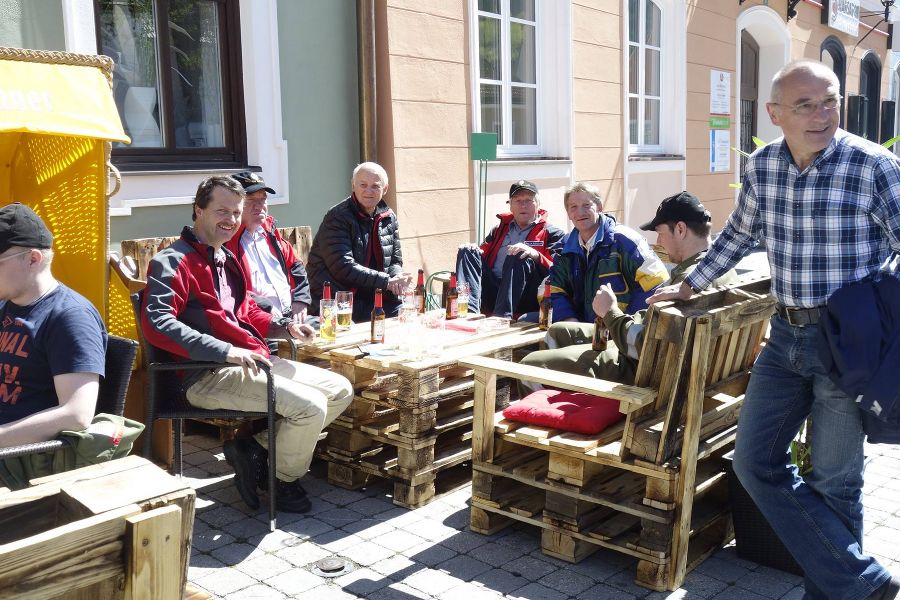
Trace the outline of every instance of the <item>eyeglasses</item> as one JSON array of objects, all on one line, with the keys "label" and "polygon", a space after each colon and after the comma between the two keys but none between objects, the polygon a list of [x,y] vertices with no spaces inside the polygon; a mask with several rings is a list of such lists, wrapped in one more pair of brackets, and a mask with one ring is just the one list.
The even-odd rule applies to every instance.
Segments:
[{"label": "eyeglasses", "polygon": [[798,115],[803,116],[810,116],[818,112],[821,107],[828,111],[836,110],[841,106],[840,98],[836,97],[829,97],[819,101],[810,101],[804,102],[794,105],[789,105],[773,102],[772,104],[788,108]]},{"label": "eyeglasses", "polygon": [[6,256],[0,257],[0,262],[2,262],[15,257],[31,252],[31,250],[30,249],[26,249]]},{"label": "eyeglasses", "polygon": [[528,205],[537,203],[534,197],[515,197],[507,201],[511,204]]}]

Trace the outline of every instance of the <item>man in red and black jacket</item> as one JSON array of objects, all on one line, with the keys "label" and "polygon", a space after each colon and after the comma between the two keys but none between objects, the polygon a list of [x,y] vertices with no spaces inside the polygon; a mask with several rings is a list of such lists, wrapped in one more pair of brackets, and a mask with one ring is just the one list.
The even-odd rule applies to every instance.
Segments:
[{"label": "man in red and black jacket", "polygon": [[[155,255],[149,265],[140,323],[147,342],[181,359],[229,363],[217,369],[190,372],[182,381],[188,402],[201,408],[266,412],[267,400],[267,377],[258,368],[257,361],[270,365],[276,389],[276,411],[282,417],[277,431],[276,476],[276,507],[285,512],[307,512],[311,504],[300,482],[309,466],[319,434],[350,404],[354,391],[347,379],[328,370],[271,356],[264,337],[309,338],[315,332],[307,325],[291,317],[274,317],[260,308],[249,294],[248,273],[225,246],[240,225],[245,193],[241,185],[231,177],[215,176],[205,179],[198,188],[193,205],[193,227],[185,227],[179,240]],[[235,469],[235,485],[243,500],[253,509],[259,508],[258,487],[262,487],[268,459],[265,432],[253,438],[227,441],[223,446],[226,461]]]},{"label": "man in red and black jacket", "polygon": [[274,190],[266,185],[262,177],[256,173],[242,172],[231,176],[242,185],[246,193],[241,225],[236,234],[224,245],[242,262],[249,273],[252,288],[251,295],[260,307],[275,316],[299,316],[302,322],[311,302],[310,287],[305,266],[297,256],[292,245],[282,238],[276,227],[274,219],[268,212],[267,193],[275,194]]},{"label": "man in red and black jacket", "polygon": [[540,208],[538,190],[534,183],[521,179],[510,187],[509,196],[510,212],[498,214],[501,223],[494,227],[481,245],[467,244],[460,247],[457,256],[457,280],[468,283],[470,288],[469,305],[470,310],[509,318],[538,310],[537,294],[540,283],[547,275],[565,232],[546,222],[546,212]]}]

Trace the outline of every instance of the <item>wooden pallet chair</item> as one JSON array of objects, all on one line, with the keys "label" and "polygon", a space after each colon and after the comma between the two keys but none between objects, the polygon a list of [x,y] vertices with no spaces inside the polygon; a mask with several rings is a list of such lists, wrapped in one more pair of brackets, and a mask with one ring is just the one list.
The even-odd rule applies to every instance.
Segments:
[{"label": "wooden pallet chair", "polygon": [[[645,340],[633,386],[473,356],[460,362],[474,369],[476,378],[473,435],[473,492],[470,523],[473,530],[489,535],[518,519],[542,528],[543,553],[576,563],[601,546],[638,558],[636,583],[658,590],[679,588],[687,572],[732,535],[720,455],[733,446],[737,418],[751,365],[763,341],[775,301],[768,295],[768,279],[758,279],[729,289],[708,291],[685,303],[656,305],[647,312]],[[618,400],[626,420],[593,437],[505,421],[494,395],[498,377],[532,381],[562,389],[584,392]]]}]

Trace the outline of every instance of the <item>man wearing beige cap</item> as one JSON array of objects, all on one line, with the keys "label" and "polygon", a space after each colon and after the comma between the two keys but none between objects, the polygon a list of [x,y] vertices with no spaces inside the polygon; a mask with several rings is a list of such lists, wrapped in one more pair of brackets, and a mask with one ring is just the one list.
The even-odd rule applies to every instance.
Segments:
[{"label": "man wearing beige cap", "polygon": [[79,431],[88,427],[95,412],[100,377],[104,375],[106,336],[103,323],[98,313],[87,299],[55,280],[51,272],[53,236],[32,209],[18,202],[0,208],[0,339],[5,340],[0,346],[0,442],[5,447],[50,440],[64,430]]}]

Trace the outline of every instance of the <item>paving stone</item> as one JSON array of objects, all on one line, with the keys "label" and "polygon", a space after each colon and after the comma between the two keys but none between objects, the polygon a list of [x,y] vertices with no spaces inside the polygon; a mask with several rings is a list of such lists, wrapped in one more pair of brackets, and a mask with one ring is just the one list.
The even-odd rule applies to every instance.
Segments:
[{"label": "paving stone", "polygon": [[221,569],[202,578],[198,582],[203,588],[219,596],[224,596],[251,586],[257,584],[257,580],[242,572],[236,569],[226,567]]},{"label": "paving stone", "polygon": [[349,600],[359,598],[359,596],[345,591],[339,588],[329,584],[324,584],[301,593],[293,597],[299,600]]},{"label": "paving stone", "polygon": [[345,549],[363,542],[364,540],[356,535],[350,534],[342,530],[337,529],[314,536],[310,541],[328,550],[333,553],[339,552]]},{"label": "paving stone", "polygon": [[423,570],[412,574],[403,580],[404,583],[431,596],[437,596],[446,591],[463,583],[461,579],[443,571],[431,570]]},{"label": "paving stone", "polygon": [[263,554],[249,558],[235,566],[236,568],[256,579],[264,582],[270,578],[282,573],[292,568],[293,564],[273,554]]},{"label": "paving stone", "polygon": [[635,575],[633,570],[626,570],[617,573],[604,581],[604,583],[611,586],[619,589],[638,598],[643,598],[650,594],[650,590],[640,586],[633,582]]},{"label": "paving stone", "polygon": [[439,595],[439,600],[493,600],[504,597],[500,593],[471,583],[466,583],[453,588]]},{"label": "paving stone", "polygon": [[368,568],[359,568],[347,574],[331,580],[338,586],[346,592],[362,597],[366,597],[373,592],[393,583],[393,581],[380,573]]},{"label": "paving stone", "polygon": [[[248,539],[257,536],[262,536],[268,532],[268,523],[263,523],[253,517],[246,517],[228,525],[227,530],[229,534],[239,541]],[[281,528],[280,522],[278,527]]]},{"label": "paving stone", "polygon": [[566,568],[574,572],[591,578],[596,581],[603,581],[624,570],[634,570],[636,563],[636,559],[620,553],[604,549],[600,549],[580,562],[573,564],[569,564]]},{"label": "paving stone", "polygon": [[195,526],[192,538],[193,547],[202,552],[208,552],[214,549],[230,543],[234,542],[234,538],[230,535],[222,531],[203,527],[202,529]]},{"label": "paving stone", "polygon": [[435,568],[446,572],[454,577],[463,581],[469,581],[476,578],[480,574],[492,569],[492,566],[486,563],[467,555],[459,555],[439,564]]},{"label": "paving stone", "polygon": [[715,596],[714,595],[713,600],[769,600],[770,597],[764,596],[738,586],[730,586]]},{"label": "paving stone", "polygon": [[420,563],[402,555],[395,555],[379,561],[371,565],[371,569],[395,581],[400,581],[411,574],[424,568]]},{"label": "paving stone", "polygon": [[369,518],[375,517],[381,513],[395,509],[393,502],[388,499],[371,497],[359,500],[348,505],[347,508],[360,513]]},{"label": "paving stone", "polygon": [[222,562],[212,556],[205,554],[192,554],[189,563],[188,580],[192,582],[199,580],[209,574],[217,571],[225,566]]},{"label": "paving stone", "polygon": [[733,584],[739,579],[750,572],[747,568],[741,565],[722,559],[717,556],[712,556],[697,566],[695,572],[701,573],[726,583]]},{"label": "paving stone", "polygon": [[463,510],[457,510],[443,518],[442,523],[445,525],[462,531],[468,528],[470,521],[470,510],[467,508]]},{"label": "paving stone", "polygon": [[440,544],[451,549],[461,553],[466,553],[489,542],[488,538],[479,534],[466,531],[457,531],[456,534],[440,541]]},{"label": "paving stone", "polygon": [[423,542],[423,543],[406,551],[404,554],[410,557],[418,563],[427,566],[432,567],[453,557],[459,554],[455,551],[440,545],[429,542]]},{"label": "paving stone", "polygon": [[197,449],[196,451],[188,452],[183,452],[183,460],[185,464],[198,465],[209,462],[217,462],[219,459],[216,454],[207,450]]},{"label": "paving stone", "polygon": [[542,585],[538,583],[533,582],[507,595],[509,599],[535,600],[558,600],[560,597],[558,592]]},{"label": "paving stone", "polygon": [[265,583],[292,598],[305,591],[314,588],[323,584],[322,578],[311,573],[303,569],[292,569],[270,578]]},{"label": "paving stone", "polygon": [[245,514],[229,506],[219,506],[210,510],[198,511],[196,517],[210,525],[210,527],[218,529],[226,529],[229,524],[246,519]]},{"label": "paving stone", "polygon": [[707,599],[715,596],[730,586],[729,584],[695,571],[693,571],[687,574],[683,586],[674,592],[667,591],[663,592],[652,592],[645,596],[646,600],[673,600],[685,597],[685,591],[689,589],[689,596],[693,599]]},{"label": "paving stone", "polygon": [[389,510],[378,514],[373,517],[378,520],[388,522],[396,528],[403,528],[412,523],[424,519],[424,515],[420,514],[415,510],[411,510],[401,507],[394,506]]},{"label": "paving stone", "polygon": [[459,530],[449,527],[438,521],[426,518],[410,523],[405,529],[412,533],[432,542],[439,542],[459,534]]},{"label": "paving stone", "polygon": [[226,566],[234,566],[254,557],[265,555],[265,552],[252,545],[243,543],[231,543],[215,549],[209,553]]},{"label": "paving stone", "polygon": [[574,596],[589,588],[595,582],[590,578],[567,569],[557,569],[537,581],[538,583],[557,592],[565,596]]},{"label": "paving stone", "polygon": [[367,496],[364,492],[356,490],[346,490],[341,488],[333,487],[320,496],[321,499],[340,507],[345,507],[351,504],[367,498]]},{"label": "paving stone", "polygon": [[495,567],[501,566],[526,553],[524,549],[501,544],[498,542],[490,542],[473,549],[467,554]]},{"label": "paving stone", "polygon": [[375,592],[368,597],[372,600],[399,600],[428,599],[431,597],[423,592],[403,583],[398,582],[390,585]]},{"label": "paving stone", "polygon": [[336,508],[334,509],[325,511],[316,515],[316,518],[334,527],[341,528],[350,524],[358,522],[365,519],[360,513],[344,508]]},{"label": "paving stone", "polygon": [[305,539],[309,539],[324,533],[336,530],[333,526],[311,517],[307,517],[285,525],[279,524],[279,529],[289,532]]},{"label": "paving stone", "polygon": [[515,559],[503,566],[504,569],[514,574],[525,578],[531,581],[535,581],[547,575],[554,570],[554,567],[545,561],[531,556],[526,555]]},{"label": "paving stone", "polygon": [[637,596],[628,593],[620,589],[603,584],[597,584],[584,592],[577,596],[577,600],[636,600]]},{"label": "paving stone", "polygon": [[505,570],[495,568],[480,574],[470,583],[482,586],[490,590],[503,594],[511,592],[527,585],[530,581],[524,577],[517,575]]},{"label": "paving stone", "polygon": [[372,542],[363,541],[359,543],[346,548],[340,551],[339,554],[349,559],[362,566],[370,566],[379,561],[395,554],[386,548]]},{"label": "paving stone", "polygon": [[780,598],[797,584],[797,581],[789,582],[785,576],[788,575],[775,569],[768,569],[761,566],[758,570],[750,572],[736,581],[735,586],[749,590],[768,598]]},{"label": "paving stone", "polygon": [[332,555],[332,552],[311,542],[307,542],[299,545],[288,547],[278,550],[275,555],[284,560],[296,566],[304,566]]},{"label": "paving stone", "polygon": [[383,521],[379,521],[374,519],[367,519],[356,522],[347,524],[340,528],[343,530],[356,535],[362,538],[368,540],[378,537],[397,530],[397,528],[391,523]]},{"label": "paving stone", "polygon": [[255,545],[265,552],[276,552],[284,548],[296,546],[305,543],[306,539],[291,532],[286,531],[279,529],[273,532],[267,532],[262,535],[252,537],[248,539],[248,544]]},{"label": "paving stone", "polygon": [[227,600],[282,600],[287,597],[277,590],[264,584],[260,583],[241,590],[227,596]]},{"label": "paving stone", "polygon": [[308,496],[310,500],[311,506],[310,510],[304,515],[307,517],[317,517],[322,514],[339,508],[337,506],[320,498],[314,497],[308,491]]},{"label": "paving stone", "polygon": [[395,552],[404,552],[425,542],[423,538],[403,530],[395,529],[371,539],[377,544]]},{"label": "paving stone", "polygon": [[541,541],[540,530],[535,527],[530,527],[526,530],[520,529],[510,529],[503,532],[495,539],[496,543],[512,547],[525,549],[526,552],[530,552],[536,548],[540,548]]}]

